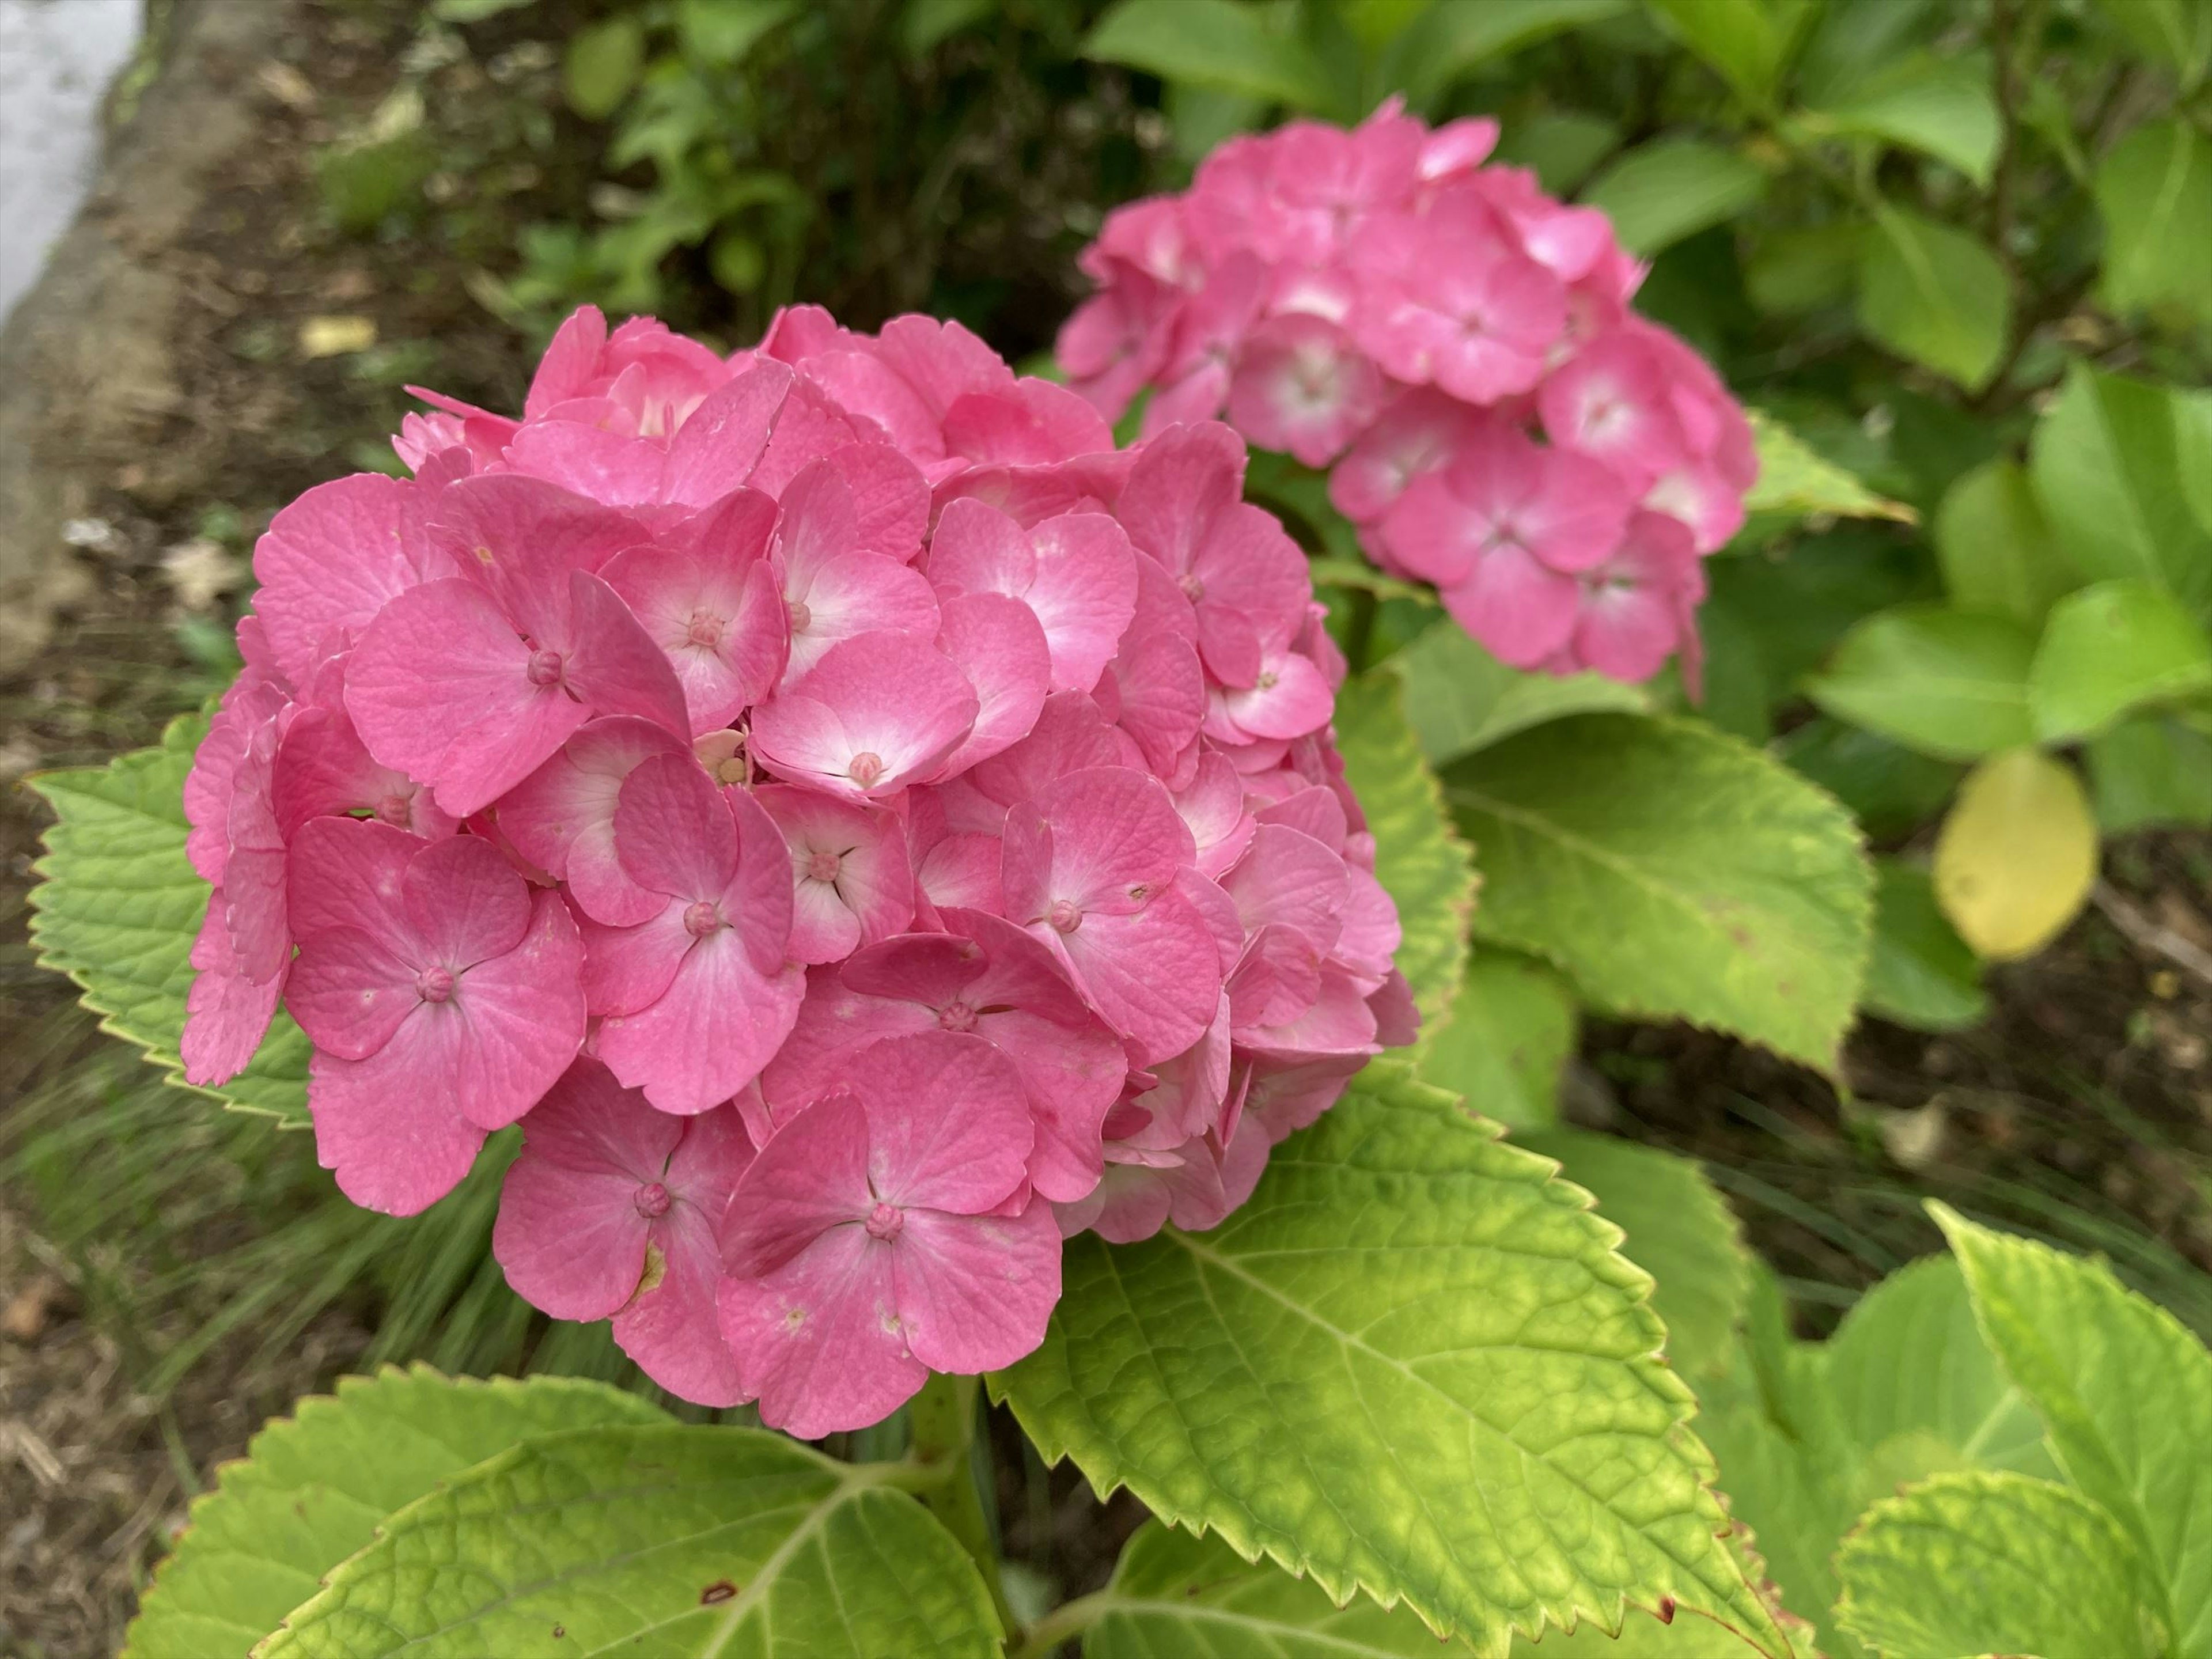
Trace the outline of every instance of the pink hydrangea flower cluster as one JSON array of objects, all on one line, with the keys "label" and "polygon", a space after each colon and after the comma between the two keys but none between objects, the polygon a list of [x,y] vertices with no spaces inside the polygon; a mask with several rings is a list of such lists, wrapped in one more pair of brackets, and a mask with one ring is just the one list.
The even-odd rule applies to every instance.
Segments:
[{"label": "pink hydrangea flower cluster", "polygon": [[247,669],[223,701],[186,784],[191,859],[215,890],[196,948],[184,1054],[192,1081],[225,1081],[253,1054],[281,998],[313,1045],[309,1097],[320,1158],[357,1203],[408,1214],[452,1189],[493,1130],[521,1122],[494,1245],[516,1290],[556,1317],[597,1320],[672,1391],[708,1405],[758,1399],[764,1419],[806,1437],[878,1420],[935,1370],[999,1368],[1036,1346],[1059,1292],[1061,1238],[1088,1227],[1115,1241],[1216,1223],[1249,1195],[1274,1143],[1328,1108],[1369,1055],[1413,1034],[1413,1005],[1392,962],[1400,931],[1328,725],[1344,664],[1322,630],[1302,556],[1273,518],[1242,500],[1244,446],[1222,424],[1182,424],[1124,452],[1082,398],[1012,371],[964,329],[908,316],[867,337],[803,308],[727,359],[651,321],[571,318],[540,365],[520,422],[431,395],[396,441],[412,477],[356,476],[314,489],[277,515],[255,551],[259,592],[239,632]]},{"label": "pink hydrangea flower cluster", "polygon": [[1628,309],[1644,270],[1620,249],[1603,213],[1548,199],[1526,169],[1484,163],[1498,134],[1494,121],[1463,118],[1432,131],[1391,102],[1353,131],[1304,120],[1228,142],[1206,159],[1188,193],[1139,201],[1113,212],[1081,263],[1101,289],[1064,326],[1057,349],[1073,385],[1112,420],[1147,387],[1145,433],[1226,415],[1250,442],[1331,472],[1330,496],[1384,569],[1435,584],[1452,617],[1495,655],[1518,667],[1647,679],[1674,653],[1696,673],[1695,609],[1705,592],[1700,561],[1736,532],[1756,466],[1749,424],[1711,368],[1677,337]]}]

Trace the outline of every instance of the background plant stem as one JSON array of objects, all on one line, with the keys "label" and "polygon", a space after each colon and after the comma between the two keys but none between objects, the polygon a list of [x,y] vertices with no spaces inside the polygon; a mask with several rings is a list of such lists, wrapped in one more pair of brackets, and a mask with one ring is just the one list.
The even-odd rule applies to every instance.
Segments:
[{"label": "background plant stem", "polygon": [[910,1456],[939,1474],[939,1480],[916,1495],[975,1561],[1003,1629],[1011,1637],[1019,1627],[1004,1597],[998,1553],[972,1466],[971,1453],[977,1416],[977,1378],[933,1373],[909,1406]]}]

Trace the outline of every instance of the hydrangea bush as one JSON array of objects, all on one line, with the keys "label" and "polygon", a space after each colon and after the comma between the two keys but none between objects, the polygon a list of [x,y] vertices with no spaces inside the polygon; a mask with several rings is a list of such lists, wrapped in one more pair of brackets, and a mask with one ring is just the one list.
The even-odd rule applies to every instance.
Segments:
[{"label": "hydrangea bush", "polygon": [[1644,681],[1677,653],[1693,684],[1698,653],[1693,611],[1706,590],[1700,562],[1736,533],[1758,467],[1751,424],[1708,366],[1676,337],[1629,309],[1644,267],[1622,250],[1604,213],[1552,200],[1526,168],[1484,164],[1498,136],[1495,120],[1464,118],[1431,130],[1390,100],[1352,131],[1305,119],[1228,141],[1203,161],[1188,191],[1116,209],[1081,262],[1100,289],[1062,329],[1058,352],[1076,387],[1113,419],[1142,391],[1146,434],[1222,413],[1253,444],[1329,471],[1328,496],[1384,570],[1434,584],[1454,619],[1501,660],[1519,668]]},{"label": "hydrangea bush", "polygon": [[1317,1116],[1380,1045],[1410,1040],[1418,1018],[1392,960],[1400,929],[1328,726],[1344,662],[1322,629],[1301,554],[1271,516],[1242,501],[1243,442],[1215,422],[1180,424],[1127,450],[1073,393],[1012,371],[960,325],[902,317],[869,337],[811,308],[783,314],[760,346],[725,358],[648,320],[574,316],[548,349],[518,422],[433,396],[396,441],[412,477],[355,476],[313,489],[277,516],[255,553],[261,586],[239,633],[247,669],[223,699],[184,786],[193,866],[211,885],[181,1049],[190,1082],[222,1085],[247,1065],[281,998],[313,1045],[307,1096],[321,1160],[358,1204],[412,1214],[454,1188],[492,1131],[523,1121],[524,1150],[507,1176],[494,1247],[515,1289],[556,1317],[613,1320],[621,1345],[672,1393],[714,1407],[758,1399],[764,1419],[807,1437],[877,1422],[937,1371],[1001,1368],[1037,1346],[1059,1292],[1061,1237],[1089,1228],[1116,1242],[1217,1223],[1251,1192],[1273,1144]]}]

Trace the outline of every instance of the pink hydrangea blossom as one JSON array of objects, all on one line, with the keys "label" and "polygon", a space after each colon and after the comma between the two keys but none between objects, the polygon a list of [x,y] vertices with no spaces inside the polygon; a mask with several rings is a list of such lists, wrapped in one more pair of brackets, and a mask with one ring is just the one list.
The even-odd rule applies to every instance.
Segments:
[{"label": "pink hydrangea blossom", "polygon": [[[256,552],[263,585],[239,634],[247,668],[215,715],[186,785],[187,856],[210,887],[183,1048],[191,1079],[219,1085],[249,1062],[281,1003],[307,1033],[318,1152],[357,1203],[409,1213],[453,1188],[491,1132],[520,1120],[523,1144],[503,1186],[494,1249],[517,1291],[556,1318],[599,1320],[662,1386],[702,1404],[758,1400],[766,1421],[810,1435],[875,1421],[937,1370],[990,1370],[1036,1346],[1058,1295],[1060,1238],[1089,1226],[1115,1240],[1218,1223],[1251,1193],[1277,1140],[1328,1107],[1369,1054],[1413,1036],[1393,909],[1328,729],[1343,661],[1322,628],[1303,556],[1272,516],[1243,501],[1244,445],[1212,411],[1264,404],[1295,447],[1364,431],[1379,516],[1446,487],[1468,563],[1510,530],[1553,562],[1571,594],[1558,651],[1640,663],[1696,592],[1677,521],[1624,495],[1632,534],[1601,548],[1553,495],[1482,476],[1458,427],[1409,462],[1433,416],[1348,356],[1348,266],[1279,289],[1255,262],[1237,265],[1178,344],[1193,420],[1118,451],[1097,411],[1073,392],[1018,375],[957,325],[900,318],[872,337],[805,307],[780,316],[760,347],[723,356],[652,323],[577,313],[554,339],[518,420],[432,395],[395,442],[412,477],[340,479],[280,513]],[[1429,165],[1410,128],[1349,140],[1310,131],[1313,176],[1281,244],[1345,260],[1372,234],[1361,191]],[[1641,450],[1613,406],[1649,396],[1635,367],[1559,394],[1559,466]],[[1203,238],[1128,220],[1098,269],[1142,269],[1163,294],[1215,255]],[[1691,462],[1653,461],[1647,492],[1702,490],[1735,461],[1711,422]],[[1257,222],[1267,171],[1256,149],[1208,174],[1224,207]],[[1280,359],[1235,350],[1269,304]],[[1689,430],[1671,368],[1660,427]]]},{"label": "pink hydrangea blossom", "polygon": [[[1146,392],[1144,474],[1166,465],[1171,432],[1222,413],[1251,442],[1330,471],[1330,498],[1387,571],[1436,584],[1449,615],[1502,660],[1525,668],[1647,678],[1672,655],[1696,678],[1696,599],[1703,590],[1630,514],[1663,515],[1687,528],[1692,558],[1713,553],[1735,534],[1757,468],[1747,421],[1711,370],[1677,338],[1628,309],[1643,274],[1600,211],[1551,200],[1526,170],[1486,162],[1498,136],[1495,122],[1468,118],[1431,131],[1390,101],[1351,131],[1306,120],[1225,143],[1200,166],[1190,191],[1116,209],[1080,262],[1099,289],[1064,325],[1058,356],[1074,387],[1111,419]],[[1207,666],[1224,688],[1250,687],[1258,671],[1214,649],[1219,626],[1209,621]],[[1130,525],[1133,538],[1186,580],[1194,573]],[[1527,535],[1491,534],[1507,509]]]}]

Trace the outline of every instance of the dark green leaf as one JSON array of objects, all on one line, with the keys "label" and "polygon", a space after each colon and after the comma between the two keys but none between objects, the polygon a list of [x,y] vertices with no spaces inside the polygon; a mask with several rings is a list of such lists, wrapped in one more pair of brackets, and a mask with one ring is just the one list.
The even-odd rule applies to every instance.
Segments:
[{"label": "dark green leaf", "polygon": [[1927,1030],[1950,1030],[1977,1024],[1987,1012],[1990,1000],[1981,987],[1981,964],[1943,915],[1936,900],[1931,879],[1924,870],[1890,859],[1877,860],[1877,912],[1863,1006],[1870,1012],[1900,1024]]},{"label": "dark green leaf", "polygon": [[1760,168],[1735,153],[1692,137],[1663,137],[1648,143],[1613,162],[1583,194],[1583,203],[1608,213],[1622,246],[1646,258],[1702,229],[1732,218],[1759,201],[1767,181]]},{"label": "dark green leaf", "polygon": [[1284,104],[1303,111],[1329,111],[1336,100],[1335,88],[1325,68],[1301,39],[1270,27],[1261,9],[1231,0],[1121,0],[1098,22],[1084,42],[1084,53],[1093,59],[1125,64],[1176,82]]},{"label": "dark green leaf", "polygon": [[1970,392],[1979,391],[1996,371],[2009,335],[2011,296],[2003,270],[1985,246],[1960,230],[1886,204],[1875,213],[1876,233],[1868,239],[1860,264],[1859,317],[1869,336],[1889,349],[1945,376]]},{"label": "dark green leaf", "polygon": [[1631,0],[1483,0],[1478,4],[1431,4],[1420,21],[1400,38],[1384,63],[1384,79],[1402,88],[1415,104],[1426,106],[1460,77],[1483,63],[1570,29],[1613,17],[1627,10]]},{"label": "dark green leaf", "polygon": [[[2107,231],[2102,273],[2104,298],[2116,311],[2148,311],[2155,317],[2173,317],[2183,328],[2212,323],[2212,272],[2208,272],[2205,249],[2212,246],[2212,144],[2182,120],[2170,118],[2140,126],[2116,145],[2098,166],[2095,197]],[[2202,15],[2212,18],[2211,5]]]},{"label": "dark green leaf", "polygon": [[763,36],[800,11],[799,0],[680,0],[677,15],[680,39],[687,54],[725,70],[740,63]]},{"label": "dark green leaf", "polygon": [[1950,797],[1963,774],[1961,767],[1924,756],[1861,728],[1819,715],[1778,739],[1777,750],[1791,767],[1839,799],[1872,836],[1879,839],[1900,838],[1931,819]]},{"label": "dark green leaf", "polygon": [[1000,0],[908,0],[901,26],[902,43],[909,57],[917,59],[926,57],[941,42],[988,19],[997,12]]},{"label": "dark green leaf", "polygon": [[1808,682],[1808,693],[1826,713],[1940,758],[1965,761],[2034,739],[2027,705],[2027,677],[2034,647],[2032,638],[2007,618],[1931,605],[1900,606],[1868,618],[1844,637],[1825,672]]},{"label": "dark green leaf", "polygon": [[1546,192],[1562,198],[1571,194],[1621,139],[1618,125],[1598,116],[1571,112],[1538,115],[1505,129],[1496,152],[1500,161],[1532,168]]},{"label": "dark green leaf", "polygon": [[1555,1122],[1561,1070],[1576,1039],[1577,1012],[1571,992],[1555,973],[1539,963],[1501,951],[1484,951],[1475,953],[1444,1020],[1424,1035],[1417,1066],[1424,1079],[1463,1096],[1470,1109],[1515,1129],[1541,1128]]},{"label": "dark green leaf", "polygon": [[2147,716],[2124,720],[2088,742],[2085,752],[2099,825],[2109,835],[2160,824],[2212,829],[2212,738],[2170,717]]},{"label": "dark green leaf", "polygon": [[1561,677],[1516,671],[1499,662],[1455,624],[1447,622],[1428,629],[1383,665],[1406,685],[1406,708],[1428,759],[1439,766],[1534,726],[1571,714],[1602,710],[1645,711],[1650,703],[1644,690],[1593,673]]},{"label": "dark green leaf", "polygon": [[2039,629],[2052,602],[2079,583],[2057,546],[2026,472],[2011,460],[1994,459],[1959,478],[1946,495],[1935,522],[1935,540],[1947,590],[1957,608],[2007,617],[2029,629]]},{"label": "dark green leaf", "polygon": [[1712,67],[1755,108],[1766,106],[1790,41],[1779,14],[1784,9],[1760,0],[1646,0],[1650,9],[1686,47]]},{"label": "dark green leaf", "polygon": [[2193,88],[2203,78],[2212,60],[2212,6],[2201,0],[2103,0],[2103,10],[2140,52],[2175,70],[2184,90]]}]

